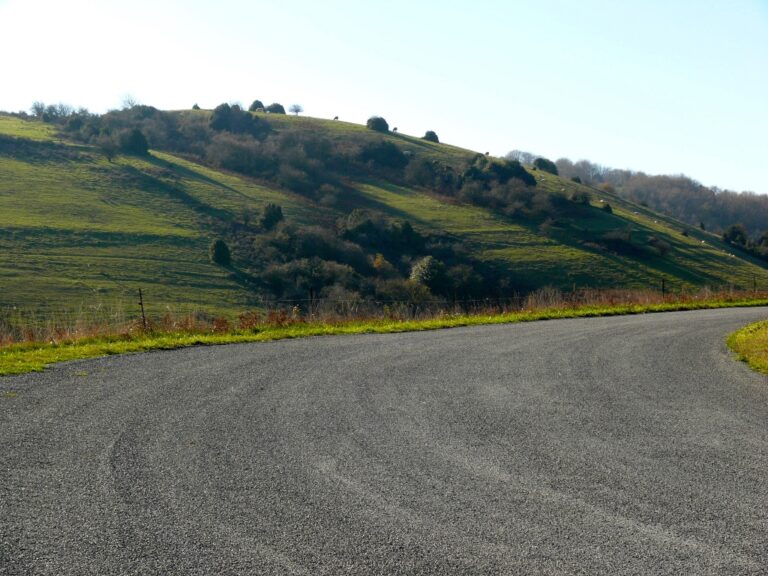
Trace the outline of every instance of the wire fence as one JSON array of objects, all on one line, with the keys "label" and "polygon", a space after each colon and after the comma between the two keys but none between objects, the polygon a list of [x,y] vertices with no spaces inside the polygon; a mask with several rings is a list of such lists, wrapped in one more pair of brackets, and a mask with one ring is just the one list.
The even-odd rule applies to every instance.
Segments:
[{"label": "wire fence", "polygon": [[307,322],[337,323],[353,320],[408,320],[434,318],[449,315],[501,314],[543,309],[634,304],[646,305],[667,302],[684,302],[714,300],[737,300],[745,298],[768,298],[768,291],[738,290],[730,286],[715,290],[706,288],[691,292],[671,293],[663,287],[659,290],[578,289],[563,291],[549,287],[526,293],[514,293],[501,297],[476,298],[390,299],[339,298],[265,299],[239,312],[225,312],[213,313],[208,309],[189,303],[154,303],[150,295],[145,295],[150,306],[145,315],[139,302],[138,293],[136,299],[107,302],[90,302],[68,309],[42,305],[33,309],[10,305],[0,306],[0,345],[22,342],[58,342],[91,336],[124,335],[151,330],[166,332],[222,332],[237,329],[245,330]]}]

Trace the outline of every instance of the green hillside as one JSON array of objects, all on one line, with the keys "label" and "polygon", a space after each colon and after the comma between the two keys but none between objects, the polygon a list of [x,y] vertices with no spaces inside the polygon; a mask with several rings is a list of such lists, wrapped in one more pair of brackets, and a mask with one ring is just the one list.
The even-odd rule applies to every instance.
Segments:
[{"label": "green hillside", "polygon": [[[118,155],[110,160],[96,145],[75,141],[50,124],[0,114],[0,308],[62,311],[97,305],[134,307],[137,289],[142,288],[150,310],[235,311],[258,305],[263,294],[258,270],[243,261],[259,230],[248,232],[248,219],[256,217],[268,203],[280,205],[287,222],[302,227],[316,226],[331,230],[356,208],[398,222],[409,222],[417,232],[445,243],[449,239],[465,261],[492,270],[506,290],[525,291],[546,285],[561,287],[659,288],[663,279],[672,291],[705,287],[768,287],[768,272],[760,261],[751,259],[722,243],[717,237],[610,195],[540,171],[529,171],[536,179],[536,189],[570,204],[555,220],[514,215],[447,196],[432,188],[410,184],[381,170],[343,174],[331,202],[297,193],[274,179],[248,176],[216,168],[198,155],[152,150],[149,156]],[[351,123],[280,115],[261,115],[274,134],[321,136],[332,144],[337,155],[380,141],[392,142],[410,158],[462,169],[477,157],[473,152],[399,134],[381,134]],[[207,251],[212,238],[225,237],[235,248],[232,269],[211,263]],[[175,112],[208,120],[210,111]],[[568,200],[581,193],[589,193],[589,205]],[[377,252],[361,244],[366,257],[372,262]],[[613,231],[619,239],[615,246],[605,239]],[[627,242],[620,236],[631,228]],[[612,214],[601,208],[610,202]]]}]

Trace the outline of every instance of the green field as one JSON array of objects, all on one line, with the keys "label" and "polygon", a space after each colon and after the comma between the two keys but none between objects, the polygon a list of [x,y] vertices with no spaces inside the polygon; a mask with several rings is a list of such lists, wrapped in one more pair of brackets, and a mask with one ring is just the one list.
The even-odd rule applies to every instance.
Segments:
[{"label": "green field", "polygon": [[[155,151],[146,160],[122,155],[110,162],[94,148],[62,141],[48,124],[0,115],[0,135],[14,137],[19,152],[0,155],[0,309],[64,311],[86,306],[122,305],[134,308],[138,288],[143,290],[149,310],[232,312],[257,305],[254,294],[237,274],[209,262],[208,247],[215,234],[210,224],[212,217],[226,222],[260,210],[267,203],[279,203],[288,219],[302,224],[331,223],[345,212],[320,205],[272,185],[213,169],[167,153]],[[584,209],[578,218],[557,223],[544,233],[539,222],[516,221],[490,210],[446,200],[432,193],[383,181],[349,181],[347,186],[358,191],[344,206],[376,209],[392,217],[409,220],[418,230],[442,233],[461,241],[474,258],[493,264],[518,286],[529,288],[551,285],[566,289],[590,286],[612,288],[659,288],[663,280],[670,291],[696,290],[704,286],[768,289],[768,272],[761,263],[734,251],[711,234],[695,229],[609,194],[590,189],[592,206]],[[269,121],[277,132],[286,127],[325,135],[339,142],[363,142],[374,137],[388,139],[416,155],[458,165],[475,155],[469,151],[400,134],[381,135],[347,122],[269,114]],[[672,250],[663,257],[650,252],[643,258],[621,257],[583,240],[589,236],[630,226],[639,245],[654,235],[670,244]],[[581,186],[537,170],[538,187],[566,196]],[[605,201],[613,205],[613,215],[599,209]]]}]

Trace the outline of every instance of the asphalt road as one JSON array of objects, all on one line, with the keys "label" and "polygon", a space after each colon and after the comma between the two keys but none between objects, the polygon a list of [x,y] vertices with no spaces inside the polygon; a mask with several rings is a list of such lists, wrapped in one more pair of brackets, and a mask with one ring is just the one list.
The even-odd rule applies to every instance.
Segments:
[{"label": "asphalt road", "polygon": [[728,331],[768,315],[767,309],[735,309],[596,319],[571,320],[393,335],[318,338],[262,344],[188,349],[70,363],[37,375],[0,379],[0,574],[612,574],[768,574],[768,380],[732,359],[723,342]]}]

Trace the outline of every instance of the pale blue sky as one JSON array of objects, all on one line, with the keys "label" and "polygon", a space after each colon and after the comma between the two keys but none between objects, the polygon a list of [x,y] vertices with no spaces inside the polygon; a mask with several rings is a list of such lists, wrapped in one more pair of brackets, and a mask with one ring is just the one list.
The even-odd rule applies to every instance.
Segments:
[{"label": "pale blue sky", "polygon": [[768,0],[648,0],[641,2],[539,0],[454,2],[444,1],[219,1],[0,0],[0,47],[4,80],[0,95],[0,110],[28,109],[33,101],[64,102],[101,112],[119,106],[126,95],[160,108],[213,107],[225,101],[248,104],[254,99],[302,105],[308,115],[363,122],[373,114],[382,115],[402,132],[417,135],[435,129],[442,141],[500,156],[517,147],[555,159],[562,156],[653,173],[684,173],[708,185],[768,194]]}]

